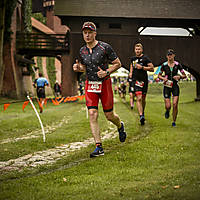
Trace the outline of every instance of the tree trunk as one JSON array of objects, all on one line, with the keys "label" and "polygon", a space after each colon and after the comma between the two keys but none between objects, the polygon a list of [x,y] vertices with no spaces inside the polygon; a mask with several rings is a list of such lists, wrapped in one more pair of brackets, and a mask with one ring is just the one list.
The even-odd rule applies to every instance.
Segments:
[{"label": "tree trunk", "polygon": [[0,3],[0,93],[1,93],[3,82],[4,71],[5,69],[3,61],[3,53],[4,37],[5,21],[5,14],[6,4],[6,0],[1,0]]}]

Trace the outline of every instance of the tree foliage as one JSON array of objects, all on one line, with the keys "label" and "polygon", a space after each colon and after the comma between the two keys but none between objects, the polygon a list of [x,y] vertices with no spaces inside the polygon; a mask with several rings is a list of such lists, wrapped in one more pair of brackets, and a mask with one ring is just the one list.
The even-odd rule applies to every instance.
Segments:
[{"label": "tree foliage", "polygon": [[32,30],[31,18],[32,12],[32,1],[30,0],[23,0],[22,8],[23,12],[22,16],[23,16],[24,32],[31,32]]},{"label": "tree foliage", "polygon": [[49,80],[52,88],[54,87],[54,84],[56,80],[56,74],[55,69],[56,71],[55,66],[55,58],[53,57],[47,57],[46,60],[46,67],[48,75]]},{"label": "tree foliage", "polygon": [[47,22],[46,17],[43,16],[42,13],[32,13],[32,17],[33,17],[42,23],[46,25],[46,20]]},{"label": "tree foliage", "polygon": [[12,32],[11,30],[12,16],[15,9],[16,8],[17,0],[7,0],[6,3],[5,21],[5,25],[4,38],[4,43],[5,41],[9,41],[11,40],[11,36]]}]

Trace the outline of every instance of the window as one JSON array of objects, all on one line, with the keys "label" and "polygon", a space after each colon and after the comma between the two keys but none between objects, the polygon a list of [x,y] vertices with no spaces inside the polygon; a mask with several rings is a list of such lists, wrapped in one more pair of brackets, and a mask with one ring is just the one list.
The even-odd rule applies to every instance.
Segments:
[{"label": "window", "polygon": [[191,29],[178,28],[156,27],[140,27],[138,30],[138,31],[140,34],[141,35],[147,35],[164,36],[192,36],[192,34],[193,30]]}]

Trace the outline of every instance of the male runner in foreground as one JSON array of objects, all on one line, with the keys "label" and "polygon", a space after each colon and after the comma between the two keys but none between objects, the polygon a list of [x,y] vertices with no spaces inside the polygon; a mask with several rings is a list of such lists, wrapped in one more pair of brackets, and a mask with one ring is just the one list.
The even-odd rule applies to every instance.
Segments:
[{"label": "male runner in foreground", "polygon": [[133,78],[135,81],[135,86],[134,86],[136,98],[136,103],[139,115],[140,115],[140,121],[141,125],[144,125],[145,121],[144,111],[145,111],[146,100],[146,96],[148,88],[148,78],[147,71],[151,71],[152,72],[154,71],[154,67],[152,63],[149,58],[145,55],[143,53],[143,47],[141,43],[137,43],[139,44],[136,44],[134,49],[135,53],[135,57],[134,55],[131,59],[130,74],[132,74],[134,70]]},{"label": "male runner in foreground", "polygon": [[[96,144],[96,148],[90,155],[90,157],[96,157],[104,154],[100,133],[98,121],[98,104],[100,98],[104,113],[107,119],[117,126],[119,134],[119,138],[121,142],[124,142],[126,138],[126,133],[124,129],[124,125],[121,121],[119,117],[113,111],[113,96],[112,85],[111,81],[110,74],[115,71],[121,67],[121,63],[119,59],[114,51],[110,45],[104,42],[96,40],[96,25],[92,22],[85,22],[82,27],[83,38],[86,43],[87,44],[80,49],[80,64],[77,59],[76,62],[73,66],[74,72],[81,72],[86,71],[87,81],[86,79],[85,92],[86,104],[89,112],[91,132],[92,132]],[[108,63],[111,62],[112,66],[108,68]]]},{"label": "male runner in foreground", "polygon": [[[167,62],[163,63],[161,67],[161,70],[158,76],[163,82],[164,86],[163,93],[165,101],[165,107],[166,111],[165,114],[165,118],[168,120],[171,107],[171,103],[170,99],[171,97],[171,93],[173,96],[173,119],[172,126],[175,127],[176,125],[176,120],[178,112],[178,108],[179,92],[178,80],[182,79],[186,78],[186,75],[181,65],[181,64],[174,60],[175,55],[174,50],[170,49],[169,49],[166,56],[167,58]],[[181,73],[181,75],[178,74],[178,71],[182,72]],[[164,71],[164,78],[162,75]]]}]

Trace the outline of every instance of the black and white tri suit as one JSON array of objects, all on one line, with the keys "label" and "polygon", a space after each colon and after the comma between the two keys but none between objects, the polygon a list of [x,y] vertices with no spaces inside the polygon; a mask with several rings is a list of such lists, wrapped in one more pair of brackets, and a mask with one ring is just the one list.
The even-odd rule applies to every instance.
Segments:
[{"label": "black and white tri suit", "polygon": [[178,75],[178,71],[183,72],[183,68],[181,64],[179,62],[175,61],[174,62],[174,66],[172,67],[168,66],[168,62],[166,62],[161,65],[161,69],[159,70],[161,70],[160,74],[162,74],[164,71],[164,74],[167,78],[168,80],[173,81],[173,84],[171,88],[166,86],[164,86],[163,93],[164,98],[170,98],[172,93],[173,96],[179,96],[180,91],[178,83],[179,82],[174,79],[173,80],[173,75],[174,76]]},{"label": "black and white tri suit", "polygon": [[136,81],[140,82],[144,82],[143,85],[144,83],[143,87],[140,87],[135,84],[134,88],[135,90],[136,95],[138,94],[136,93],[141,93],[145,95],[147,93],[148,87],[148,78],[147,71],[146,71],[142,69],[137,69],[135,65],[138,64],[142,65],[143,66],[149,66],[147,65],[152,62],[151,61],[148,57],[149,56],[143,55],[141,57],[133,56],[131,59],[131,64],[133,65],[133,69],[134,73],[133,74],[133,78],[135,81],[136,83]]}]

